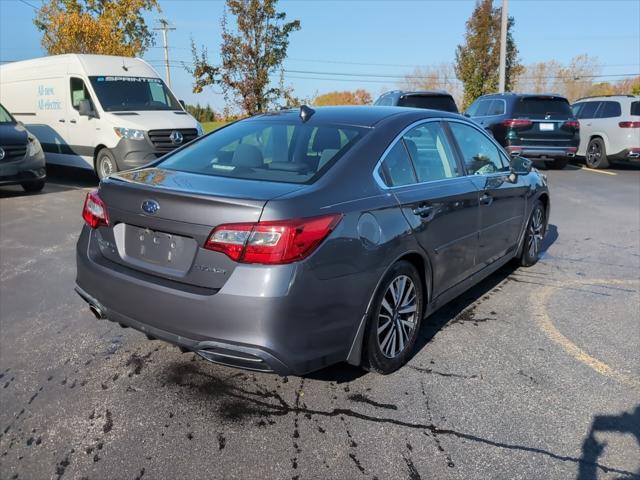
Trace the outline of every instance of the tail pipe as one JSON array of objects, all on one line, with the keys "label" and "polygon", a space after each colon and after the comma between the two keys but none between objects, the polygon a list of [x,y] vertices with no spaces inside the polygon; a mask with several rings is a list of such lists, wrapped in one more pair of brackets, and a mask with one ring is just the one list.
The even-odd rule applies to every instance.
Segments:
[{"label": "tail pipe", "polygon": [[95,304],[90,304],[89,307],[90,310],[94,315],[97,319],[101,320],[106,318],[106,317],[101,307]]}]

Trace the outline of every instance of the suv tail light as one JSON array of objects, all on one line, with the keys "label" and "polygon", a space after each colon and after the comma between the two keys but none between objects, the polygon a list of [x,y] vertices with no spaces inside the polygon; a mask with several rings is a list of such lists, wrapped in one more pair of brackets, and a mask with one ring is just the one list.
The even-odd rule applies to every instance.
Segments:
[{"label": "suv tail light", "polygon": [[575,130],[579,130],[580,129],[580,125],[579,121],[575,120],[568,120],[564,122],[564,126]]},{"label": "suv tail light", "polygon": [[85,221],[90,227],[94,229],[100,226],[107,226],[109,222],[106,206],[98,195],[97,191],[92,191],[87,194],[84,204],[82,216]]},{"label": "suv tail light", "polygon": [[640,128],[640,121],[623,121],[618,124],[620,128]]},{"label": "suv tail light", "polygon": [[343,216],[339,214],[318,217],[277,221],[220,225],[214,229],[205,243],[204,248],[224,253],[235,261],[242,263],[277,264],[285,264],[300,260],[311,254],[317,247],[335,228]]},{"label": "suv tail light", "polygon": [[502,122],[502,125],[508,128],[527,128],[532,126],[532,121],[528,119],[507,119]]}]

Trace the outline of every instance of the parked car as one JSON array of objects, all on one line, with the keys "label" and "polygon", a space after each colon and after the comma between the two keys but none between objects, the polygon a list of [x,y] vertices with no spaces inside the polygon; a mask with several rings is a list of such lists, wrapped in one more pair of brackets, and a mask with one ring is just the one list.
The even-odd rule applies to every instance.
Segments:
[{"label": "parked car", "polygon": [[382,94],[373,105],[380,106],[399,106],[430,109],[458,113],[458,108],[451,94],[445,91],[405,91],[397,90]]},{"label": "parked car", "polygon": [[0,186],[20,184],[26,192],[36,192],[42,190],[45,184],[46,173],[45,166],[45,158],[40,144],[36,138],[0,104]]},{"label": "parked car", "polygon": [[371,106],[287,110],[246,119],[221,128],[143,168],[111,175],[86,197],[83,214],[85,224],[78,241],[76,290],[98,318],[105,318],[190,350],[215,363],[283,374],[301,374],[343,361],[382,373],[392,373],[409,359],[423,318],[514,258],[525,267],[538,261],[551,205],[545,177],[532,169],[530,160],[519,157],[510,158],[488,133],[463,116],[429,110]]},{"label": "parked car", "polygon": [[579,119],[581,126],[581,139],[577,154],[585,159],[586,165],[590,168],[608,168],[611,161],[640,161],[640,96],[626,95],[616,95],[581,98],[572,105],[573,115]]},{"label": "parked car", "polygon": [[0,65],[0,101],[41,141],[48,163],[93,169],[101,179],[112,173],[148,163],[202,134],[202,127],[183,107],[152,67],[141,59],[115,56],[66,54]]},{"label": "parked car", "polygon": [[570,158],[576,155],[580,139],[580,125],[571,110],[570,105],[566,98],[556,95],[522,94],[506,93],[486,95],[480,97],[470,105],[465,114],[473,119],[490,132],[499,143],[512,155],[519,155],[544,161],[548,168],[563,169]]}]

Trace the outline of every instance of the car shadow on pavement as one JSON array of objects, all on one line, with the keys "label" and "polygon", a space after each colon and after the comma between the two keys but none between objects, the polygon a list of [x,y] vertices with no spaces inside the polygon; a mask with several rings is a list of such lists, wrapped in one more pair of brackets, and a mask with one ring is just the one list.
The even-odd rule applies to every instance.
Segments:
[{"label": "car shadow on pavement", "polygon": [[85,169],[52,165],[47,165],[47,177],[44,189],[40,192],[25,192],[20,185],[14,186],[9,186],[0,188],[0,198],[6,198],[22,196],[30,196],[45,195],[51,193],[58,193],[66,191],[97,187],[98,183],[98,179],[93,171]]},{"label": "car shadow on pavement", "polygon": [[[595,415],[588,434],[583,441],[582,450],[582,455],[579,464],[577,480],[597,480],[598,476],[598,460],[602,455],[607,445],[606,441],[600,442],[596,437],[596,432],[603,432],[623,434],[629,434],[633,436],[640,447],[640,404],[631,412],[625,412],[619,415]],[[640,478],[640,469],[631,477],[634,478]]]}]

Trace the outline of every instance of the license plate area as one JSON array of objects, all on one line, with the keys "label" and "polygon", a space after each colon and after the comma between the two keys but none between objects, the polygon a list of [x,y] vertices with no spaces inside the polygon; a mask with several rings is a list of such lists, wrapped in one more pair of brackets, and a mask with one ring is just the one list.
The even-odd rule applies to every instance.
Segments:
[{"label": "license plate area", "polygon": [[554,131],[555,127],[555,124],[553,123],[540,123],[539,126],[539,130],[542,131]]},{"label": "license plate area", "polygon": [[192,263],[197,251],[197,242],[192,238],[159,231],[147,228],[120,223],[114,227],[114,234],[121,258],[127,263],[157,272],[178,275],[186,273]]}]

